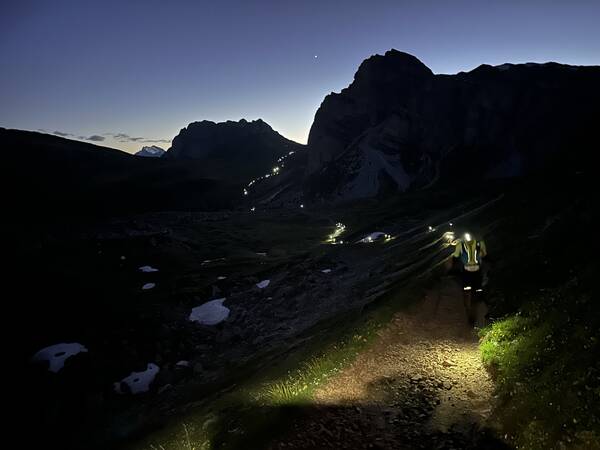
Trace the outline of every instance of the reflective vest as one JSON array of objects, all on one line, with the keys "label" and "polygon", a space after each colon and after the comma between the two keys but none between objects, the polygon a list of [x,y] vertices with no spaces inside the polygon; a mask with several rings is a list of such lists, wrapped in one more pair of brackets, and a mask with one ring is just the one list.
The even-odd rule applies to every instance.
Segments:
[{"label": "reflective vest", "polygon": [[473,272],[474,271],[479,271],[482,258],[486,256],[486,249],[484,241],[478,241],[474,239],[470,241],[461,240],[460,245],[457,246],[454,256],[460,256],[462,262],[465,270]]}]

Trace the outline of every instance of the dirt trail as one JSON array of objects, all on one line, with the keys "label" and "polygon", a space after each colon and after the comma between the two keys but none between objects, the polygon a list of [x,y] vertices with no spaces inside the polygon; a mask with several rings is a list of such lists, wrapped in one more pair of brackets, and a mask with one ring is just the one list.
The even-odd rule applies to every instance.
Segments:
[{"label": "dirt trail", "polygon": [[475,335],[468,323],[462,299],[461,288],[453,278],[442,278],[411,311],[397,313],[389,325],[381,331],[373,345],[359,355],[353,364],[330,380],[315,393],[315,405],[294,423],[289,433],[271,445],[271,449],[342,448],[504,448],[503,444],[495,439],[485,425],[491,409],[493,384],[481,363]]}]

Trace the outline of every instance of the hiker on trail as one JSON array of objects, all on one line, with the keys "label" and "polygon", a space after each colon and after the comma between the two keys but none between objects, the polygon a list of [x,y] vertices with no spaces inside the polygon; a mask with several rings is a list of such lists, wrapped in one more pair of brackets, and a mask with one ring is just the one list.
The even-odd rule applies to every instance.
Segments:
[{"label": "hiker on trail", "polygon": [[487,255],[487,251],[485,241],[481,239],[477,239],[468,232],[461,238],[456,240],[451,244],[455,245],[455,250],[452,256],[458,259],[459,257],[462,264],[461,274],[463,285],[463,296],[469,322],[474,325],[475,320],[473,302],[481,300],[483,289],[483,274],[481,268],[483,258]]}]

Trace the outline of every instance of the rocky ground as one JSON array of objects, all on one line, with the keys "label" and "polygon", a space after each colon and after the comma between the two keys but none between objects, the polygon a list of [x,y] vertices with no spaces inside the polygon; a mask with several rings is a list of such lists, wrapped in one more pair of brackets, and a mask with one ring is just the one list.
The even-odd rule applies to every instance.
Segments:
[{"label": "rocky ground", "polygon": [[[60,384],[59,388],[40,388],[29,392],[25,407],[39,412],[49,429],[58,415],[40,405],[58,405],[71,423],[95,424],[93,437],[84,424],[73,438],[73,448],[90,438],[99,447],[161,425],[192,404],[201,403],[253,373],[258,373],[288,353],[318,339],[333,326],[327,321],[342,320],[346,314],[357,314],[400,283],[431,272],[448,254],[446,234],[448,219],[457,223],[466,212],[477,211],[483,200],[467,204],[435,204],[425,209],[422,202],[411,201],[403,207],[375,204],[344,213],[329,210],[247,213],[159,213],[115,220],[78,231],[58,231],[40,239],[39,248],[22,254],[24,270],[34,260],[38,282],[29,295],[41,298],[49,292],[62,292],[58,302],[42,304],[26,326],[31,330],[23,344],[25,356],[47,345],[59,342],[80,342],[91,350],[83,357],[73,359],[59,376],[48,375],[44,367],[27,367],[29,385]],[[144,370],[150,362],[161,368],[149,392],[142,395],[121,395],[113,391],[114,383],[134,371]],[[224,305],[231,310],[228,319],[215,326],[202,326],[188,321],[191,309],[213,298],[226,298]],[[327,245],[326,240],[338,219],[348,224],[344,245]],[[367,244],[356,244],[363,236],[380,229],[394,236],[390,241]],[[138,269],[148,264],[159,271],[145,274]],[[88,321],[77,320],[99,304]],[[269,279],[268,287],[260,288],[256,284]],[[156,285],[148,291],[141,288],[148,282]],[[429,223],[440,224],[439,228],[428,227]]]},{"label": "rocky ground", "polygon": [[[23,415],[29,423],[40,423],[39,437],[47,447],[49,431],[69,422],[73,436],[54,436],[63,448],[109,448],[148,434],[148,440],[172,449],[182,422],[198,427],[206,408],[253,377],[257,383],[269,369],[294,370],[295,353],[319,350],[326,338],[355,329],[347,317],[365,317],[364,311],[379,309],[381,299],[392,292],[399,308],[410,303],[403,289],[409,281],[421,288],[436,279],[449,254],[447,232],[477,225],[483,232],[494,260],[491,284],[510,288],[519,274],[531,278],[531,272],[510,270],[517,261],[536,261],[539,268],[548,259],[533,245],[564,205],[570,203],[569,190],[547,195],[541,182],[526,202],[519,187],[505,195],[501,184],[471,199],[458,192],[423,193],[402,199],[362,203],[339,210],[325,208],[221,213],[167,212],[115,219],[95,226],[64,226],[39,235],[20,235],[12,240],[23,245],[15,264],[21,275],[14,284],[28,289],[25,297],[11,305],[20,334],[15,337],[23,367]],[[442,278],[421,301],[397,314],[375,342],[347,369],[318,389],[314,401],[296,419],[289,434],[271,427],[261,437],[271,440],[271,432],[284,434],[270,448],[369,448],[492,448],[496,444],[488,427],[492,387],[479,362],[476,339],[466,323],[460,289],[451,278]],[[39,348],[62,342],[81,342],[90,351],[68,362],[59,374],[49,373],[46,367],[31,365],[29,359]],[[149,392],[140,395],[116,394],[113,383],[153,362],[161,368]],[[188,320],[191,309],[213,298],[224,298],[231,315],[217,326],[200,326]],[[325,243],[338,220],[347,225],[343,246]],[[360,238],[377,230],[391,234],[392,240],[359,245]],[[224,411],[218,425],[229,435],[229,411]],[[517,230],[523,245],[503,246]],[[489,303],[511,306],[514,297],[507,295]],[[160,271],[146,274],[139,269],[148,264]],[[271,283],[262,290],[256,283],[269,279]],[[155,283],[154,289],[142,290],[143,284]],[[200,430],[196,441],[208,442]],[[269,406],[275,416],[283,408]],[[212,442],[229,442],[219,435]],[[543,276],[554,279],[555,271]],[[583,190],[575,182],[572,190]]]},{"label": "rocky ground", "polygon": [[488,421],[493,402],[493,384],[480,361],[477,338],[467,322],[460,287],[454,279],[446,277],[430,289],[425,297],[408,312],[398,312],[370,348],[358,356],[355,362],[316,391],[313,405],[292,426],[290,432],[271,444],[270,449],[347,448],[428,448],[504,448],[503,444],[495,439]]}]

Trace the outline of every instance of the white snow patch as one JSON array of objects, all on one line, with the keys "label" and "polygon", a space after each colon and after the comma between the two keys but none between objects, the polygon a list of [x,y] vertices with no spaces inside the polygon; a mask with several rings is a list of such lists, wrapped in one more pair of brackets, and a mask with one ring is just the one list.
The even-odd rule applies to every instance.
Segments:
[{"label": "white snow patch", "polygon": [[326,274],[331,273],[332,270],[330,269],[324,269],[322,270],[321,271],[321,272]]},{"label": "white snow patch", "polygon": [[151,267],[153,266],[146,265],[144,266],[139,267],[139,270],[146,273],[157,272],[158,272],[158,269]]},{"label": "white snow patch", "polygon": [[66,359],[79,353],[88,352],[87,348],[79,343],[62,343],[49,346],[44,348],[39,351],[32,357],[31,361],[35,363],[46,361],[50,364],[48,370],[55,373],[59,372],[64,366]]},{"label": "white snow patch", "polygon": [[229,317],[230,309],[222,305],[226,298],[221,298],[210,301],[192,309],[189,318],[190,321],[197,322],[204,325],[215,325],[223,321]]},{"label": "white snow patch", "polygon": [[154,283],[147,283],[142,286],[142,290],[147,290],[152,289],[157,285]]},{"label": "white snow patch", "polygon": [[265,288],[270,284],[270,280],[264,280],[256,284],[257,287],[261,289]]},{"label": "white snow patch", "polygon": [[180,360],[182,361],[178,361],[175,365],[178,367],[189,367],[189,361],[185,360]]},{"label": "white snow patch", "polygon": [[228,277],[224,276],[220,276],[216,279],[219,280],[224,280]]},{"label": "white snow patch", "polygon": [[117,393],[122,394],[124,393],[121,387],[123,383],[127,385],[132,394],[136,394],[149,391],[151,385],[160,369],[155,363],[149,363],[146,370],[141,372],[132,372],[129,376],[124,378],[119,382],[114,382],[114,388]]}]

